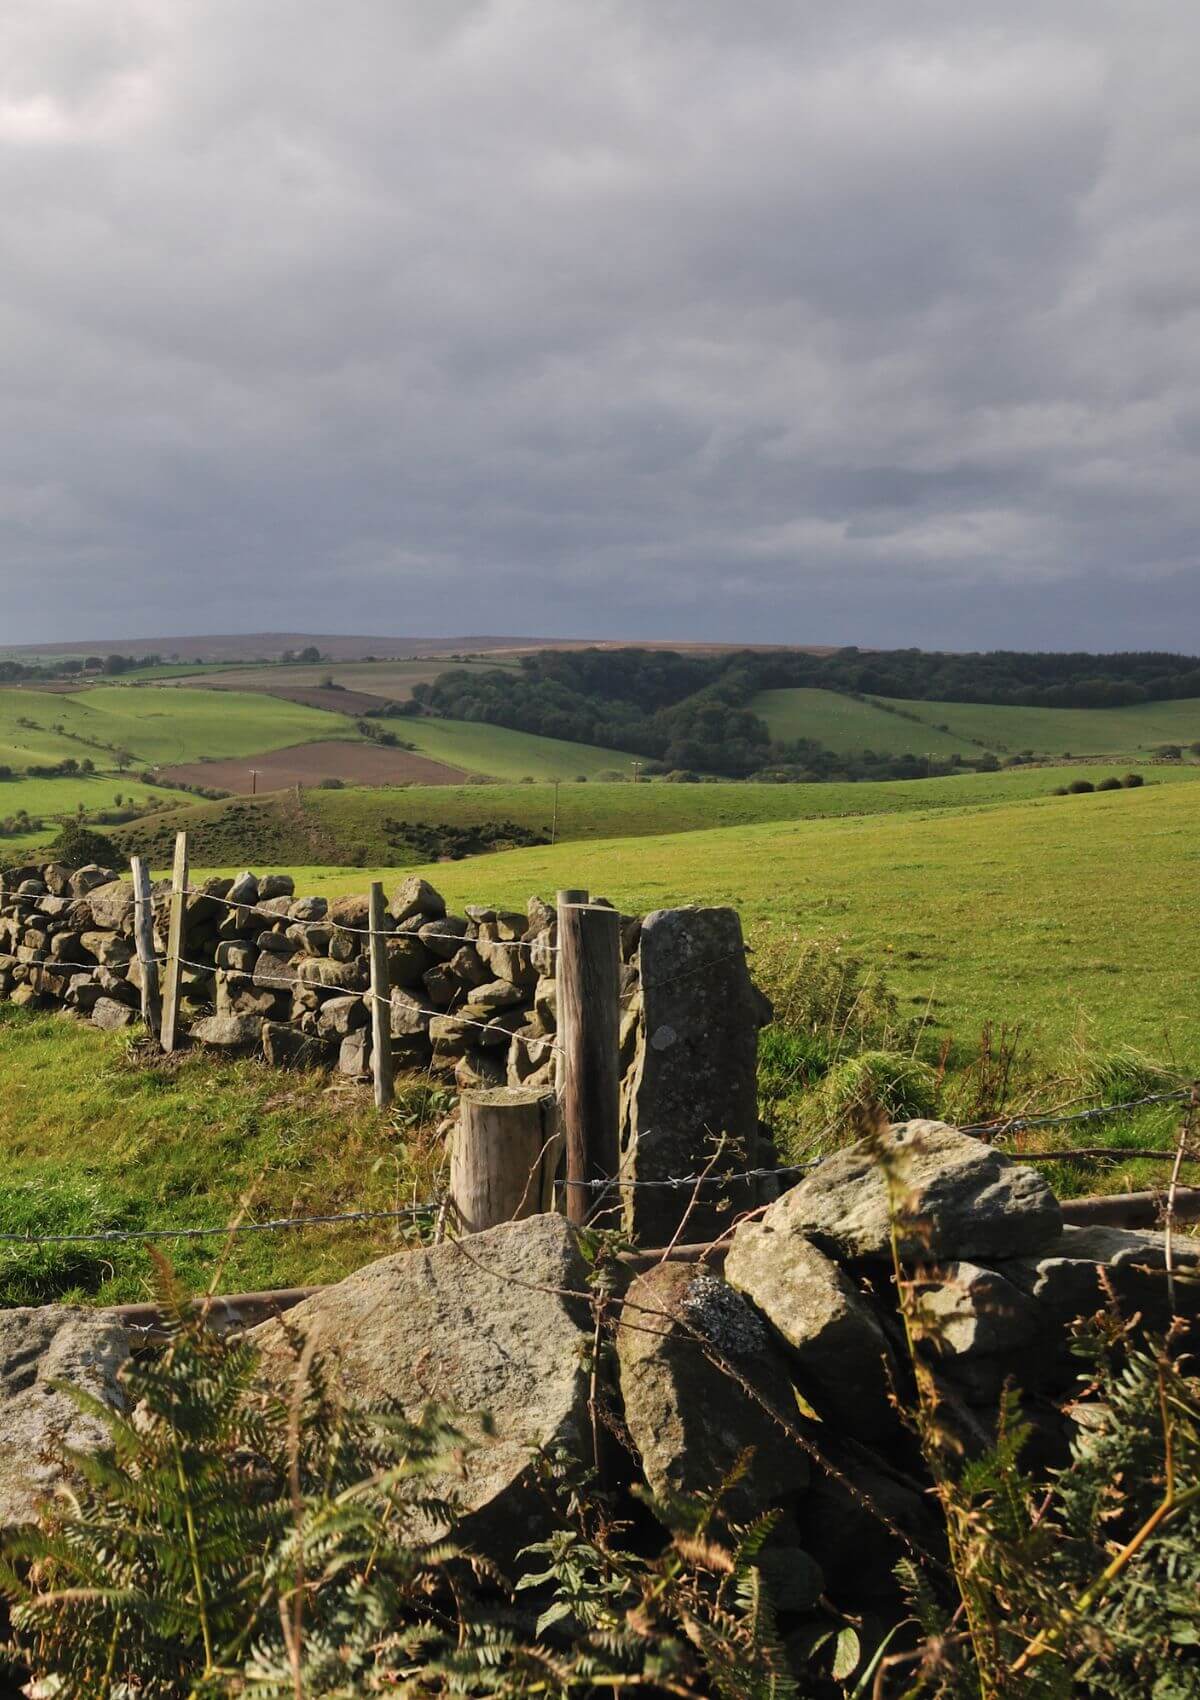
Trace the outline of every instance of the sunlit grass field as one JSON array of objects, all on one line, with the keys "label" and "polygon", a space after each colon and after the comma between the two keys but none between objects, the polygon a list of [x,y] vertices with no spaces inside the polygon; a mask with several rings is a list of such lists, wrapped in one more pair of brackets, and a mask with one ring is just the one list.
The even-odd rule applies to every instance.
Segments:
[{"label": "sunlit grass field", "polygon": [[241,756],[319,739],[357,737],[352,722],[341,716],[265,695],[137,685],[110,685],[63,693],[0,688],[0,762],[18,769],[88,756],[99,766],[111,765],[114,748],[128,749],[137,765],[166,765],[209,757]]},{"label": "sunlit grass field", "polygon": [[[1084,1026],[1102,1043],[1132,1043],[1200,1070],[1200,1001],[1196,998],[1190,915],[1200,858],[1200,789],[1187,783],[1075,797],[1030,799],[990,808],[771,822],[680,834],[568,843],[437,865],[422,871],[454,902],[523,904],[528,895],[575,885],[609,897],[630,912],[682,903],[731,904],[755,934],[836,935],[888,974],[902,995],[963,1046],[971,1046],[983,1022],[1021,1022],[1026,1043],[1048,1060]],[[362,890],[372,877],[398,878],[393,869],[296,867],[297,891],[329,894]]]},{"label": "sunlit grass field", "polygon": [[944,756],[957,751],[968,755],[982,747],[998,752],[1032,750],[1037,754],[1059,756],[1139,755],[1167,742],[1185,746],[1200,739],[1200,699],[1153,703],[1110,709],[1048,709],[880,698],[861,700],[815,688],[761,692],[751,707],[766,720],[774,736],[781,739],[807,737],[843,754],[869,748],[881,753]]},{"label": "sunlit grass field", "polygon": [[[929,780],[870,783],[786,784],[562,783],[556,791],[553,782],[449,786],[355,787],[342,790],[309,789],[303,792],[297,817],[294,797],[288,796],[288,820],[321,835],[326,842],[345,847],[344,859],[389,861],[388,822],[438,827],[472,827],[507,821],[560,842],[647,836],[792,820],[990,807],[1028,798],[1045,797],[1064,784],[1083,779],[1095,784],[1122,771],[1108,763],[1058,768],[1033,768],[990,774],[967,773]],[[161,816],[163,826],[199,833],[229,817],[231,805],[246,824],[246,858],[257,855],[255,821],[277,809],[269,793],[251,801],[181,803]],[[1147,786],[1200,782],[1200,767],[1164,766],[1145,769]]]},{"label": "sunlit grass field", "polygon": [[[1100,1088],[1083,1060],[1139,1048],[1185,1076],[1200,1069],[1200,1002],[1196,999],[1191,910],[1200,846],[1200,788],[1174,783],[1090,796],[1021,798],[992,805],[729,825],[697,831],[574,842],[432,866],[424,871],[456,907],[470,901],[522,905],[529,894],[582,885],[632,911],[681,902],[730,903],[741,911],[761,964],[777,969],[807,939],[827,939],[879,969],[899,998],[898,1014],[926,1058],[943,1056],[951,1083],[968,1079],[983,1024],[1018,1026],[1019,1080],[1031,1106],[1093,1100]],[[190,1057],[180,1066],[146,1066],[122,1037],[9,1008],[0,1010],[0,1118],[5,1164],[0,1183],[0,1231],[31,1235],[228,1222],[248,1193],[257,1216],[391,1206],[435,1193],[444,1150],[432,1131],[448,1105],[424,1077],[405,1083],[393,1115],[378,1117],[365,1090],[324,1076],[284,1076],[255,1062]],[[167,1244],[187,1280],[229,1291],[332,1279],[394,1246],[388,1226],[354,1225],[240,1237],[223,1263],[221,1241]],[[52,1247],[21,1242],[0,1253],[0,1302],[21,1303],[70,1293],[110,1302],[144,1295],[147,1261],[137,1245]],[[1080,1132],[1041,1135],[1034,1148],[1085,1142],[1109,1147],[1110,1160],[1056,1166],[1053,1181],[1062,1191],[1120,1190],[1162,1179],[1163,1169],[1123,1154],[1131,1145],[1169,1145],[1175,1113],[1165,1108]],[[293,867],[298,892],[362,891],[375,876],[390,890],[408,870]]]}]

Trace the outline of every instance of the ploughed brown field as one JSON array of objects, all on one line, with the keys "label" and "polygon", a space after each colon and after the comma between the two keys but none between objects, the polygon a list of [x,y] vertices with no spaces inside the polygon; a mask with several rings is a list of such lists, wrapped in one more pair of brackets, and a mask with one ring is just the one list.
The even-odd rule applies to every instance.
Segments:
[{"label": "ploughed brown field", "polygon": [[[254,787],[261,793],[301,784],[314,785],[327,778],[339,778],[347,784],[462,784],[466,773],[412,752],[364,743],[321,741],[268,752],[251,757],[188,763],[160,769],[165,779],[211,787],[238,794],[250,794]],[[256,788],[252,779],[252,769],[257,771]]]}]

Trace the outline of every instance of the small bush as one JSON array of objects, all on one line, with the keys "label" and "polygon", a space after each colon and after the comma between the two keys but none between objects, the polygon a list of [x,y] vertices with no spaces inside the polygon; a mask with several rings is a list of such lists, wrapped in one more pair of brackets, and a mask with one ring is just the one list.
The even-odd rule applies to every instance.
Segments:
[{"label": "small bush", "polygon": [[1087,794],[1092,793],[1096,790],[1094,784],[1088,780],[1081,779],[1072,782],[1068,788],[1069,794]]},{"label": "small bush", "polygon": [[940,1080],[931,1066],[908,1054],[892,1051],[867,1051],[834,1065],[809,1100],[804,1118],[812,1150],[833,1149],[867,1135],[883,1122],[936,1117],[940,1106]]},{"label": "small bush", "polygon": [[344,788],[344,781],[337,777],[332,776],[321,779],[318,783],[317,788],[322,789],[340,789]]},{"label": "small bush", "polygon": [[773,1002],[775,1027],[821,1039],[831,1063],[850,1051],[864,1048],[889,1049],[906,1043],[907,1026],[899,1020],[897,1000],[878,973],[867,968],[861,959],[846,951],[838,938],[806,939],[778,936],[757,940],[753,968],[755,981]]},{"label": "small bush", "polygon": [[1114,776],[1109,776],[1100,781],[1096,788],[1099,791],[1104,792],[1117,790],[1122,788],[1120,779]]},{"label": "small bush", "polygon": [[1144,786],[1144,778],[1140,773],[1130,772],[1123,776],[1121,783],[1126,788],[1137,788]]},{"label": "small bush", "polygon": [[1053,788],[1051,795],[1058,796],[1065,796],[1069,794],[1068,787],[1064,785]]},{"label": "small bush", "polygon": [[74,820],[63,825],[57,837],[48,847],[49,859],[62,862],[69,866],[77,867],[92,863],[111,865],[116,854],[113,841]]}]

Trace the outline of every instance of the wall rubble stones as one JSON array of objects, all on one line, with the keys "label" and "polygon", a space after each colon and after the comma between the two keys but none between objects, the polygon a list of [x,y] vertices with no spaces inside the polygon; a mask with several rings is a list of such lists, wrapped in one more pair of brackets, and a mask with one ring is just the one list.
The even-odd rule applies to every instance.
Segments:
[{"label": "wall rubble stones", "polygon": [[[626,1466],[659,1495],[695,1495],[730,1486],[717,1526],[773,1513],[773,1558],[816,1599],[827,1583],[865,1605],[891,1587],[903,1532],[937,1555],[940,1540],[927,1466],[895,1407],[912,1405],[914,1382],[887,1254],[857,1250],[864,1172],[885,1171],[897,1147],[920,1155],[929,1246],[953,1244],[953,1257],[911,1250],[903,1272],[917,1312],[916,1345],[940,1383],[938,1422],[959,1434],[967,1456],[995,1432],[1003,1387],[1014,1387],[1046,1464],[1062,1463],[1082,1419],[1071,1323],[1117,1302],[1132,1328],[1139,1313],[1152,1328],[1168,1308],[1169,1279],[1161,1234],[1067,1227],[1047,1237],[1045,1199],[1020,1165],[996,1153],[991,1179],[1012,1202],[1010,1246],[998,1245],[990,1195],[965,1203],[959,1184],[978,1142],[940,1123],[907,1124],[901,1140],[854,1146],[824,1191],[820,1242],[797,1227],[796,1186],[768,1210],[762,1223],[738,1226],[727,1263],[658,1262],[603,1289],[615,1350],[596,1361],[604,1432],[626,1438]],[[587,1262],[577,1231],[550,1213],[376,1261],[253,1332],[268,1385],[291,1386],[296,1336],[336,1356],[347,1393],[367,1401],[395,1399],[408,1409],[438,1398],[465,1414],[491,1411],[496,1434],[466,1456],[461,1484],[475,1545],[504,1561],[520,1543],[546,1534],[555,1513],[534,1482],[533,1448],[564,1446],[586,1464],[594,1447],[587,1350],[592,1331]],[[115,1367],[129,1346],[107,1318],[50,1307],[0,1315],[3,1354],[17,1372],[0,1378],[0,1434],[42,1435],[51,1373],[83,1376],[105,1399],[121,1400]],[[1200,1244],[1177,1236],[1172,1259],[1180,1328],[1195,1335],[1200,1314]],[[0,1498],[0,1524],[28,1515],[28,1501]]]}]

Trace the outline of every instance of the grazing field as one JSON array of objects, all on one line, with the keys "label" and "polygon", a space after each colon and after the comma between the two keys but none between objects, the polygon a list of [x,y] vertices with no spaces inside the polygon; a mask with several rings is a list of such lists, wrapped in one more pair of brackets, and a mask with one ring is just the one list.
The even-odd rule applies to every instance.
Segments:
[{"label": "grazing field", "polygon": [[207,690],[111,684],[65,694],[17,689],[0,689],[0,762],[17,768],[88,756],[99,766],[110,766],[116,749],[128,750],[137,766],[193,761],[203,757],[233,757],[320,739],[356,737],[352,725],[341,717],[260,694],[218,694]]},{"label": "grazing field", "polygon": [[[0,781],[0,818],[11,816],[21,809],[32,816],[63,816],[76,813],[80,802],[88,812],[125,806],[136,807],[152,802],[167,808],[179,805],[180,793],[164,787],[146,784],[127,776],[81,775],[60,778],[26,778]],[[118,793],[123,801],[119,806],[116,801]]]},{"label": "grazing field", "polygon": [[[1099,782],[1115,772],[1107,766],[1038,768],[897,782],[782,784],[565,783],[558,787],[556,822],[554,784],[481,784],[306,790],[299,802],[260,794],[252,801],[187,803],[114,835],[121,844],[145,848],[150,830],[164,846],[179,828],[190,830],[198,855],[253,861],[267,853],[303,861],[391,863],[396,866],[394,822],[434,828],[472,828],[503,820],[561,842],[657,835],[787,820],[986,807],[1049,794],[1066,780]],[[1200,767],[1163,767],[1147,769],[1147,785],[1200,782]]]},{"label": "grazing field", "polygon": [[[1020,1024],[1017,1103],[1089,1102],[1109,1090],[1087,1059],[1132,1044],[1188,1073],[1200,1069],[1200,1017],[1188,920],[1200,845],[1200,786],[1173,782],[1136,790],[1065,798],[1033,797],[845,816],[751,823],[502,853],[424,869],[455,906],[472,900],[516,905],[569,884],[584,885],[632,910],[688,901],[735,904],[773,972],[809,939],[823,939],[882,971],[930,1057],[944,1046],[952,1084],[969,1080],[983,1022]],[[425,1078],[405,1082],[393,1116],[378,1119],[364,1090],[323,1077],[283,1076],[256,1064],[196,1056],[148,1067],[136,1044],[52,1017],[0,1008],[0,1232],[66,1233],[172,1224],[217,1226],[233,1217],[247,1192],[260,1216],[386,1206],[436,1192],[442,1148],[433,1131],[449,1100]],[[330,1279],[392,1247],[388,1226],[357,1225],[239,1238],[219,1278],[223,1291]],[[146,1261],[138,1246],[14,1246],[0,1256],[0,1303],[32,1302],[73,1292],[111,1302],[143,1295]],[[1162,1171],[1125,1155],[1124,1146],[1169,1143],[1173,1112],[1164,1108],[1088,1131],[1086,1141],[1112,1150],[1105,1164],[1065,1164],[1053,1172],[1063,1190],[1120,1190],[1162,1179]],[[361,891],[373,876],[396,884],[396,869],[298,867],[292,868],[300,893]],[[167,1245],[186,1279],[201,1283],[218,1263],[221,1241]],[[466,787],[443,794],[490,802],[528,788]],[[740,798],[745,788],[659,787],[673,802],[722,790]],[[1039,1136],[1039,1146],[1066,1145],[1071,1132]]]},{"label": "grazing field", "polygon": [[763,692],[751,703],[778,739],[809,737],[842,754],[869,748],[889,754],[969,754],[981,747],[1002,753],[1029,749],[1044,755],[1096,756],[1145,753],[1162,744],[1188,745],[1200,739],[1200,700],[1151,703],[1111,709],[1055,709],[886,699],[856,699],[825,690],[799,689]]},{"label": "grazing field", "polygon": [[504,780],[572,779],[584,774],[590,779],[603,772],[630,772],[634,757],[627,752],[539,736],[483,723],[423,718],[391,722],[399,736],[429,758],[469,772]]},{"label": "grazing field", "polygon": [[0,822],[12,822],[22,810],[36,825],[26,830],[6,830],[0,837],[0,865],[22,859],[28,851],[53,839],[59,830],[54,819],[76,816],[81,805],[88,816],[104,811],[138,808],[151,803],[168,808],[178,804],[179,792],[107,775],[81,775],[52,779],[29,778],[0,782]]},{"label": "grazing field", "polygon": [[[1179,784],[1088,796],[1031,800],[988,808],[784,822],[507,852],[425,870],[451,900],[522,904],[528,896],[576,884],[608,896],[630,911],[689,902],[732,904],[758,936],[837,936],[885,972],[905,998],[968,1048],[985,1020],[1019,1022],[1036,1055],[1049,1060],[1085,1025],[1105,1044],[1131,1043],[1200,1071],[1200,1016],[1188,920],[1200,857],[1200,787]],[[293,868],[298,890],[331,893],[363,890],[370,869]]]},{"label": "grazing field", "polygon": [[[408,660],[348,661],[225,668],[205,674],[205,682],[215,688],[254,691],[279,692],[320,689],[327,694],[327,680],[341,690],[394,701],[408,700],[416,683],[431,682],[450,669],[516,668],[517,662],[502,657],[492,660],[467,659],[458,661],[443,655]],[[181,669],[181,677],[190,677]]]},{"label": "grazing field", "polygon": [[183,783],[207,785],[242,795],[250,794],[255,783],[259,792],[297,785],[316,785],[327,778],[372,785],[394,785],[414,782],[426,785],[455,784],[466,778],[461,770],[449,768],[406,750],[366,742],[330,741],[303,744],[233,759],[185,764],[162,770],[165,778]]},{"label": "grazing field", "polygon": [[869,749],[884,755],[927,754],[943,757],[958,753],[976,753],[962,738],[887,712],[872,700],[862,700],[829,690],[797,687],[760,693],[751,703],[752,710],[766,721],[773,737],[780,740],[808,738],[842,755]]}]

